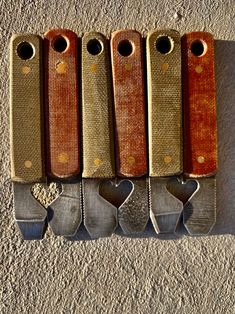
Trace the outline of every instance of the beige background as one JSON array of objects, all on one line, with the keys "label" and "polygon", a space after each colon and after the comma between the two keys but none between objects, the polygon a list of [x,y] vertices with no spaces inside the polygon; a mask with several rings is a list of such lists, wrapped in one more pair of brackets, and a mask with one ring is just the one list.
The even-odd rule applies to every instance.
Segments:
[{"label": "beige background", "polygon": [[[14,1],[0,0],[0,29],[1,55],[0,106],[0,198],[1,202],[0,225],[0,314],[31,313],[118,313],[122,314],[137,313],[226,313],[231,314],[235,313],[235,243],[234,239],[235,227],[235,29],[235,1],[196,1],[153,1],[149,0],[135,1],[65,1],[61,0],[47,1]],[[216,39],[216,54],[219,154],[220,170],[218,174],[218,221],[212,236],[194,238],[186,236],[167,238],[156,238],[150,224],[143,238],[126,238],[116,235],[110,238],[93,241],[83,240],[74,242],[54,237],[49,230],[42,242],[23,242],[18,233],[13,219],[12,198],[9,176],[9,137],[8,128],[9,102],[8,45],[11,34],[15,32],[29,32],[41,34],[52,27],[62,27],[69,28],[79,33],[95,29],[109,36],[111,31],[120,28],[134,28],[146,34],[149,29],[166,27],[178,29],[182,34],[187,31],[202,30],[213,32]],[[80,239],[88,237],[83,229],[79,235]]]}]

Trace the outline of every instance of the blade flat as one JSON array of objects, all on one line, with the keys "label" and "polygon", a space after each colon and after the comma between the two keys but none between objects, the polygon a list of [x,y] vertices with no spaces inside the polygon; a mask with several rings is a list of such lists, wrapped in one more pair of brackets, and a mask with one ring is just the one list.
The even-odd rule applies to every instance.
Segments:
[{"label": "blade flat", "polygon": [[157,178],[149,177],[150,185],[150,189],[149,193],[150,201],[150,215],[152,222],[154,228],[157,233],[173,233],[176,229],[181,215],[183,210],[183,204],[181,200],[176,197],[167,190],[167,184],[170,178]]},{"label": "blade flat", "polygon": [[46,222],[47,212],[45,208],[34,198],[31,192],[31,184],[24,184],[15,182],[13,185],[14,204],[15,212],[15,219],[17,223],[22,235],[25,240],[31,240],[42,239],[43,237],[46,226]]},{"label": "blade flat", "polygon": [[92,238],[107,237],[112,235],[116,228],[118,224],[117,215],[117,208],[109,202],[102,197],[99,192],[99,188],[101,181],[100,179],[83,179],[83,195],[84,217],[84,224],[88,232]]},{"label": "blade flat", "polygon": [[82,221],[82,216],[81,191],[82,187],[81,186],[81,181],[77,181],[73,183],[62,183],[62,192],[58,198],[49,206],[48,211],[50,211],[49,216],[49,223],[55,235],[72,236],[76,233]]},{"label": "blade flat", "polygon": [[148,186],[146,178],[131,178],[131,182],[133,186],[133,190],[125,201],[118,209],[118,218],[119,224],[123,230],[124,234],[134,234],[144,232],[144,231],[149,219],[149,215],[148,192]]},{"label": "blade flat", "polygon": [[199,186],[198,192],[193,195],[191,199],[186,203],[184,207],[183,218],[183,222],[188,232],[192,235],[202,235],[209,234],[215,224],[216,220],[216,178],[204,178],[198,180]]}]

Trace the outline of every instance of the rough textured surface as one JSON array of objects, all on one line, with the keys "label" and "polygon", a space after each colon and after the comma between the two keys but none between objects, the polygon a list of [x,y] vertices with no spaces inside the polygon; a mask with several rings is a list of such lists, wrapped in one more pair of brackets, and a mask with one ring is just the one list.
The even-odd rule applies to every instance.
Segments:
[{"label": "rough textured surface", "polygon": [[[78,39],[76,33],[67,30],[63,31],[59,29],[47,31],[44,35],[44,57],[45,55],[44,67],[45,89],[44,87],[45,97],[45,118],[46,142],[47,150],[46,169],[47,175],[56,178],[67,178],[76,177],[80,172],[80,136],[79,103],[79,88],[78,83],[80,79],[80,72],[78,72]],[[69,42],[67,49],[61,53],[55,50],[56,41],[57,42],[66,38]]]},{"label": "rough textured surface", "polygon": [[[181,174],[183,171],[183,148],[182,127],[183,123],[182,114],[182,95],[181,56],[181,37],[180,33],[174,30],[155,30],[149,32],[146,39],[146,60],[147,68],[148,106],[148,130],[149,135],[148,140],[149,162],[149,174],[153,177],[160,177]],[[168,38],[170,45],[169,53],[164,54],[159,51],[159,47]],[[156,43],[158,43],[158,49],[156,49]]]},{"label": "rough textured surface", "polygon": [[[143,64],[143,52],[142,37],[140,33],[134,30],[118,30],[112,33],[110,44],[111,51],[113,86],[114,106],[115,143],[116,155],[116,175],[123,177],[141,177],[147,173],[147,150],[146,127],[145,123],[146,119],[145,106],[144,69]],[[127,55],[123,54],[126,48]]]},{"label": "rough textured surface", "polygon": [[[234,87],[235,77],[234,61],[235,57],[234,1],[158,1],[78,1],[68,1],[54,0],[49,3],[42,1],[12,1],[0,0],[0,41],[1,45],[0,116],[0,190],[1,208],[0,233],[0,313],[80,313],[118,313],[122,314],[137,313],[224,313],[231,314],[235,312],[235,296],[234,292],[235,280],[235,244],[234,240],[235,226],[235,169],[233,165],[235,160],[235,91]],[[179,238],[156,238],[150,225],[143,238],[126,238],[116,235],[110,238],[93,241],[84,240],[73,242],[60,238],[55,238],[49,230],[42,242],[22,242],[13,219],[12,198],[10,181],[9,138],[9,107],[8,44],[12,32],[30,32],[42,34],[51,27],[66,27],[78,32],[88,31],[92,29],[108,34],[112,30],[124,27],[135,28],[145,34],[149,29],[169,27],[177,29],[181,32],[197,30],[213,31],[216,39],[216,57],[219,154],[218,193],[218,221],[212,236],[194,238],[186,236]],[[81,232],[80,238],[87,239],[87,233]]]},{"label": "rough textured surface", "polygon": [[[216,173],[217,167],[217,140],[216,117],[216,94],[215,75],[214,52],[214,40],[212,34],[205,32],[192,32],[183,36],[182,41],[183,96],[184,116],[184,166],[184,174],[189,177],[195,178],[212,176]],[[191,49],[199,37],[206,48],[201,56],[195,56]]]},{"label": "rough textured surface", "polygon": [[[113,104],[111,74],[111,66],[109,48],[109,42],[104,35],[94,32],[87,32],[82,39],[81,49],[82,77],[82,128],[83,171],[82,176],[85,178],[110,178],[115,177],[114,142],[113,129]],[[95,46],[95,40],[100,43],[101,52],[96,55],[92,54],[91,48]],[[90,51],[86,48],[89,47]]]},{"label": "rough textured surface", "polygon": [[[11,131],[12,153],[11,160],[12,158],[11,177],[14,182],[36,182],[45,179],[43,149],[41,129],[43,129],[41,116],[43,113],[43,98],[42,89],[43,85],[42,74],[42,41],[41,37],[29,34],[18,34],[13,37],[9,48],[11,57],[10,81],[11,99],[11,108],[10,112],[11,120]],[[23,50],[27,42],[31,42],[35,49],[35,53],[32,48],[33,59],[25,60],[20,59],[18,54],[22,54]]]}]

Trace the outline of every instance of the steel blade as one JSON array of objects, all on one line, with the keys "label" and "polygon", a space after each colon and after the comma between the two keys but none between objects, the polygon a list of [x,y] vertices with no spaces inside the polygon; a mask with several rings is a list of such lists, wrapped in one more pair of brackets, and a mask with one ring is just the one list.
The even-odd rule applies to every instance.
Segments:
[{"label": "steel blade", "polygon": [[[118,221],[125,235],[126,234],[131,234],[140,233],[144,231],[149,219],[148,193],[148,186],[146,178],[127,179],[132,183],[133,187],[132,191],[130,194],[118,209]],[[120,180],[121,183],[124,180]]]},{"label": "steel blade", "polygon": [[13,182],[14,203],[15,219],[18,225],[24,239],[27,240],[31,240],[42,239],[43,237],[46,226],[46,222],[47,212],[45,208],[34,198],[31,192],[31,184],[25,184]]},{"label": "steel blade", "polygon": [[183,217],[183,222],[188,232],[192,235],[200,235],[209,233],[213,227],[216,221],[216,178],[203,178],[197,180],[200,186],[197,192],[189,200],[184,206]]},{"label": "steel blade", "polygon": [[162,233],[175,232],[177,226],[180,218],[180,216],[183,210],[183,204],[181,200],[176,197],[167,190],[167,184],[171,178],[157,178],[149,177],[149,186],[150,208],[150,215],[152,223],[154,228],[157,233]]},{"label": "steel blade", "polygon": [[83,179],[83,204],[84,220],[84,224],[88,232],[92,238],[106,237],[111,236],[116,228],[118,223],[117,216],[117,208],[109,202],[99,194],[99,185],[102,180],[98,179]]},{"label": "steel blade", "polygon": [[48,216],[49,224],[53,231],[54,235],[67,236],[73,236],[76,232],[80,225],[82,220],[82,216],[81,193],[81,181],[77,181],[72,183],[62,183],[62,192],[58,198],[48,207],[48,212],[49,212]]}]

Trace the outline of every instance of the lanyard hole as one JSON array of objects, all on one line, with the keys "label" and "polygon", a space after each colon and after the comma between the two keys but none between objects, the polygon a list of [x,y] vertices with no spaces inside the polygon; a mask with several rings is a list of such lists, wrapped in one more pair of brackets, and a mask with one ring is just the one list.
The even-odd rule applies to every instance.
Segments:
[{"label": "lanyard hole", "polygon": [[198,57],[202,56],[206,53],[207,49],[207,46],[205,42],[199,39],[198,39],[194,41],[193,41],[191,45],[191,51],[194,56]]},{"label": "lanyard hole", "polygon": [[101,53],[103,49],[102,45],[100,41],[96,39],[92,39],[88,41],[87,46],[87,51],[92,55],[97,55]]},{"label": "lanyard hole", "polygon": [[162,54],[167,54],[171,53],[174,47],[174,43],[173,39],[168,36],[164,35],[159,37],[158,37],[156,41],[156,47],[157,51],[161,53]]},{"label": "lanyard hole", "polygon": [[124,40],[120,41],[120,42],[118,46],[118,51],[121,56],[127,57],[131,55],[133,51],[133,43],[132,45],[131,41],[127,40]]},{"label": "lanyard hole", "polygon": [[56,52],[62,53],[65,52],[65,51],[68,47],[68,42],[66,38],[64,36],[60,35],[58,36],[54,39],[54,40],[52,44],[53,48]]},{"label": "lanyard hole", "polygon": [[23,60],[28,60],[34,57],[35,51],[35,50],[34,46],[30,43],[25,41],[26,42],[22,42],[18,45],[17,49],[17,53],[19,57]]}]

